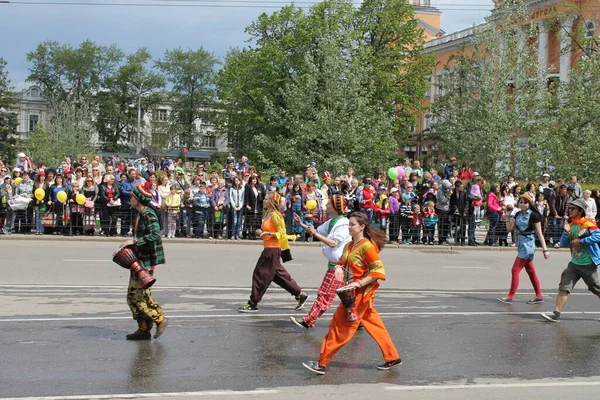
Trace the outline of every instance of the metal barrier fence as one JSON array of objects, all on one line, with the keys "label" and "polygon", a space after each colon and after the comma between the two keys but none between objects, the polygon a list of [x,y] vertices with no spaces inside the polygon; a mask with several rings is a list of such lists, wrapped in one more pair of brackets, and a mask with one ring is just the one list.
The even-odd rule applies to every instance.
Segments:
[{"label": "metal barrier fence", "polygon": [[[72,235],[130,236],[137,217],[137,211],[128,206],[108,207],[96,206],[92,208],[76,205],[65,206],[59,205],[53,208],[35,206],[22,210],[0,209],[0,223],[4,233]],[[374,217],[371,223],[372,228],[384,230],[390,241],[408,244],[449,243],[454,245],[476,241],[480,243],[491,241],[495,244],[508,246],[514,242],[514,233],[506,231],[506,223],[500,219],[491,221],[496,224],[491,238],[489,234],[490,219],[476,221],[471,217],[460,217],[452,215],[438,215],[438,221],[434,226],[414,225],[412,219],[404,218],[398,214],[383,219]],[[260,228],[262,213],[244,210],[236,211],[230,209],[219,213],[210,208],[206,209],[182,208],[184,209],[157,209],[163,237],[179,237],[221,239],[257,239],[256,230]],[[325,217],[315,213],[312,219],[306,219],[306,213],[289,211],[285,215],[287,234],[296,235],[299,240],[311,241],[312,237],[293,221],[294,213],[298,214],[306,224],[320,225]],[[548,246],[553,242],[557,242],[563,229],[556,220],[548,219],[542,223]]]}]

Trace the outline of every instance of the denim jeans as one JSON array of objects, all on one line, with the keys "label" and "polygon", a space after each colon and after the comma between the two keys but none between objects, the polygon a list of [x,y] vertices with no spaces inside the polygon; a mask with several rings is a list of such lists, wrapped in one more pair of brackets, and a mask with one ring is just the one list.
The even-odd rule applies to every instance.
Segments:
[{"label": "denim jeans", "polygon": [[495,238],[496,228],[498,224],[500,218],[500,214],[497,212],[489,212],[487,216],[489,222],[488,239],[488,244],[492,246],[495,242]]},{"label": "denim jeans", "polygon": [[208,208],[195,208],[194,213],[194,235],[198,237],[203,236],[204,232],[204,229],[206,222],[208,214]]},{"label": "denim jeans", "polygon": [[556,244],[560,242],[560,237],[561,237],[564,225],[564,218],[559,218],[553,217],[550,219],[551,221],[552,230],[551,235],[553,240],[553,244]]},{"label": "denim jeans", "polygon": [[37,204],[34,208],[34,212],[35,226],[36,230],[39,234],[44,232],[44,228],[41,221],[42,219],[41,210],[41,206]]},{"label": "denim jeans", "polygon": [[236,211],[234,210],[232,211],[233,215],[233,220],[232,237],[235,238],[239,238],[241,234],[242,218],[243,213],[243,209],[241,209]]},{"label": "denim jeans", "polygon": [[365,214],[368,218],[369,223],[373,221],[374,211],[373,209],[368,209],[362,209],[361,212]]}]

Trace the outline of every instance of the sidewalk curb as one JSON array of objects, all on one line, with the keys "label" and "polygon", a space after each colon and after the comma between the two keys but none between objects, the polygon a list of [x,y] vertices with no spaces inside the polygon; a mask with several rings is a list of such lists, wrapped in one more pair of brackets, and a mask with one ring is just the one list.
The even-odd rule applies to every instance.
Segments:
[{"label": "sidewalk curb", "polygon": [[[0,241],[62,241],[121,243],[132,237],[77,236],[54,236],[46,235],[42,236],[28,235],[1,235]],[[421,251],[433,250],[440,251],[467,251],[516,252],[516,247],[467,246],[439,245],[430,246],[422,245],[395,245],[387,244],[385,249],[397,249]],[[207,244],[230,245],[258,245],[262,246],[262,241],[258,240],[238,240],[240,241],[227,240],[186,238],[162,238],[163,243],[190,244]],[[291,247],[320,247],[320,242],[290,242]],[[567,248],[562,249],[549,248],[550,252],[570,252]],[[536,250],[541,252],[541,248]]]}]

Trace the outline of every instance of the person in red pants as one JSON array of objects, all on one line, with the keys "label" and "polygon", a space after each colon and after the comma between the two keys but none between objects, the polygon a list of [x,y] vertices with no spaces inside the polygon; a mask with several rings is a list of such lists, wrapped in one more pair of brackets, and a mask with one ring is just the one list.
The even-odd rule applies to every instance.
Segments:
[{"label": "person in red pants", "polygon": [[317,294],[317,298],[310,311],[300,321],[291,315],[290,319],[294,325],[304,330],[315,327],[317,319],[323,315],[331,306],[337,297],[336,290],[343,286],[344,276],[344,271],[342,266],[337,264],[343,252],[345,246],[351,239],[348,228],[349,221],[344,215],[346,208],[346,204],[344,196],[340,194],[334,194],[330,198],[327,204],[327,213],[331,218],[315,229],[313,225],[307,225],[303,224],[299,216],[294,214],[294,221],[321,242],[323,254],[328,260],[328,268]]},{"label": "person in red pants", "polygon": [[352,239],[346,246],[339,262],[347,268],[351,275],[351,282],[343,288],[352,288],[356,290],[355,303],[359,319],[350,323],[347,319],[347,310],[344,304],[339,305],[329,326],[328,332],[323,341],[319,361],[309,361],[302,364],[307,369],[322,376],[330,361],[339,350],[352,339],[360,324],[362,324],[367,333],[376,341],[383,355],[384,362],[376,367],[380,370],[387,370],[402,363],[398,352],[390,336],[374,306],[375,293],[379,286],[379,280],[385,280],[385,270],[379,254],[385,243],[385,234],[378,230],[370,230],[368,217],[364,213],[356,212],[351,214],[349,221],[349,229]]},{"label": "person in red pants", "polygon": [[532,198],[527,192],[519,198],[518,204],[519,210],[515,216],[507,219],[507,230],[512,231],[516,226],[517,236],[518,253],[512,268],[512,274],[511,287],[509,292],[506,296],[496,299],[499,301],[506,304],[512,303],[519,284],[519,275],[524,267],[529,276],[535,292],[535,298],[528,300],[527,304],[538,304],[543,302],[543,297],[539,280],[533,262],[535,251],[535,236],[537,236],[542,246],[544,258],[548,259],[550,255],[542,232],[541,223],[542,219]]}]

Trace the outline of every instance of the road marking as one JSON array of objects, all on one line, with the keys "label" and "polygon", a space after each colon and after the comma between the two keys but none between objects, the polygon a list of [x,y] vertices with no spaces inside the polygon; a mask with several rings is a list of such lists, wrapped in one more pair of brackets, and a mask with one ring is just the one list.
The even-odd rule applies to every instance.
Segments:
[{"label": "road marking", "polygon": [[234,391],[230,390],[214,391],[183,392],[149,393],[125,394],[89,395],[57,396],[35,397],[0,398],[0,400],[89,400],[120,399],[157,398],[166,397],[182,397],[205,396],[226,396],[237,395],[241,396],[254,395],[270,395],[280,393],[276,390],[272,389],[256,389],[258,390],[242,391]]},{"label": "road marking", "polygon": [[284,265],[289,266],[303,266],[303,264],[293,263],[287,263]]},{"label": "road marking", "polygon": [[548,387],[565,387],[588,386],[600,386],[600,382],[596,381],[570,381],[568,382],[532,382],[514,383],[468,384],[446,385],[411,386],[390,386],[384,387],[384,390],[395,391],[407,391],[430,390],[460,390],[502,388],[525,388]]},{"label": "road marking", "polygon": [[487,267],[478,267],[460,266],[443,266],[443,268],[448,269],[483,269],[487,270],[491,268]]},{"label": "road marking", "polygon": [[[37,292],[47,289],[96,289],[100,290],[109,289],[123,289],[127,285],[65,285],[51,284],[47,285],[29,284],[0,284],[0,289],[4,288],[11,289],[24,289]],[[506,290],[475,291],[461,290],[433,290],[427,289],[423,290],[415,289],[392,289],[379,287],[378,293],[383,294],[427,294],[431,295],[442,294],[494,295],[501,294],[506,294]],[[249,290],[249,287],[232,287],[210,286],[161,286],[156,289],[165,290],[186,290],[209,291],[219,291],[223,292],[230,291]],[[578,295],[592,296],[591,292],[585,291],[580,292],[572,292],[569,296]],[[268,292],[285,292],[285,290],[278,287],[270,287]],[[520,293],[524,296],[528,296],[535,293],[524,291]],[[306,291],[317,291],[319,288],[302,288]]]},{"label": "road marking", "polygon": [[[513,315],[517,316],[522,315],[539,315],[540,311],[517,312],[503,311],[485,311],[477,312],[443,311],[441,312],[379,312],[379,316],[390,318],[413,316],[471,316],[476,317],[481,316],[504,315],[509,316]],[[176,315],[169,315],[172,320],[181,319],[214,319],[218,318],[245,319],[285,318],[287,318],[295,313],[291,309],[289,313],[276,313],[254,314],[249,315],[241,313],[229,314],[198,314]],[[104,317],[98,316],[92,317],[59,317],[37,318],[1,318],[0,322],[53,322],[108,320],[130,320],[132,316],[108,316]],[[571,311],[569,312],[562,312],[561,315],[599,315],[600,311]],[[327,312],[325,316],[332,316],[333,312]],[[541,317],[539,321],[544,321]]]},{"label": "road marking", "polygon": [[113,261],[104,259],[100,260],[88,259],[64,259],[61,261],[66,262],[96,262],[109,263]]}]

